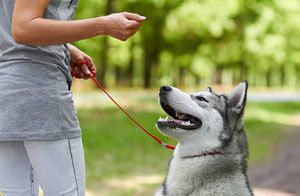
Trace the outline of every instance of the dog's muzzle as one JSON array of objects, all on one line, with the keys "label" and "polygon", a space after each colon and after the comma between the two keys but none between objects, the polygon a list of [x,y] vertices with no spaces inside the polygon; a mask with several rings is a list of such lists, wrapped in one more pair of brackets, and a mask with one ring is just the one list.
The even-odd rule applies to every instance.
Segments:
[{"label": "dog's muzzle", "polygon": [[178,128],[188,130],[192,130],[200,128],[202,125],[202,121],[198,118],[190,114],[177,110],[169,104],[168,105],[167,97],[172,91],[172,87],[167,85],[165,85],[160,87],[160,94],[159,92],[161,106],[166,113],[174,119],[168,119],[168,117],[164,119],[160,118],[157,123],[158,128],[163,128],[167,127],[172,128]]}]

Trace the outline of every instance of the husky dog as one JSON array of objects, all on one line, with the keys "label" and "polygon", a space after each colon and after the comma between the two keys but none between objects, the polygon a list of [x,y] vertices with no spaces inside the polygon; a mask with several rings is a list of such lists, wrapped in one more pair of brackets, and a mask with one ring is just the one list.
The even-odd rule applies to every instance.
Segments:
[{"label": "husky dog", "polygon": [[157,126],[162,133],[179,141],[178,142],[173,157],[170,161],[166,178],[164,182],[154,196],[251,196],[253,194],[248,182],[248,178],[246,173],[247,167],[247,163],[246,158],[248,157],[247,140],[243,125],[243,116],[246,103],[247,91],[248,85],[247,81],[243,81],[234,88],[230,94],[223,94],[219,95],[213,92],[210,87],[203,91],[199,91],[191,94],[185,93],[176,88],[169,86],[162,86],[160,89],[159,100],[162,107],[167,114],[174,119],[159,119]]}]

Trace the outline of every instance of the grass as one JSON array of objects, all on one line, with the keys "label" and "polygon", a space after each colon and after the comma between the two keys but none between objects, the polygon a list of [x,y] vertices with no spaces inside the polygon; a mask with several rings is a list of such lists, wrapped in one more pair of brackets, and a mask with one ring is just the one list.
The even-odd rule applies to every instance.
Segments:
[{"label": "grass", "polygon": [[[142,131],[122,113],[119,109],[112,105],[105,107],[105,104],[110,104],[109,101],[103,101],[102,106],[86,109],[82,107],[78,107],[78,115],[82,129],[87,173],[87,188],[95,193],[87,195],[121,196],[142,196],[152,195],[162,181],[166,172],[168,160],[172,155],[173,150],[164,149]],[[245,118],[245,129],[248,135],[250,156],[249,163],[254,164],[261,162],[270,157],[272,146],[280,142],[283,142],[285,138],[284,131],[293,125],[293,116],[300,111],[300,103],[248,103]],[[129,105],[127,109],[130,114],[147,129],[152,133],[171,145],[177,145],[175,141],[160,134],[155,127],[155,123],[160,116],[164,117],[166,116],[162,111],[157,103],[156,98],[150,96],[148,99],[131,99],[135,103],[127,104],[123,104],[124,99],[120,101],[122,105]]]},{"label": "grass", "polygon": [[[88,178],[88,182],[96,182],[100,180],[117,176],[123,176],[145,174],[160,173],[164,167],[161,165],[165,165],[172,154],[171,150],[164,149],[143,132],[122,113],[116,109],[104,109],[106,110],[95,109],[89,110],[79,109],[78,114],[83,132],[83,140],[85,148],[85,154],[89,171],[87,172]],[[156,135],[158,135],[166,142],[175,146],[176,142],[159,134],[156,130],[155,123],[160,115],[159,113],[143,112],[137,112],[129,109],[129,113],[133,115],[137,121],[142,123],[147,129]]]},{"label": "grass", "polygon": [[[147,184],[137,187],[127,186],[125,181],[133,176],[149,176],[154,175],[163,177],[166,171],[168,160],[172,155],[172,150],[164,149],[142,131],[132,122],[117,108],[113,106],[111,107],[99,107],[91,109],[78,108],[78,114],[83,132],[83,138],[85,150],[87,173],[87,186],[92,190],[106,190],[105,194],[101,191],[101,195],[113,196],[122,195],[152,195],[157,186],[161,181],[151,184]],[[248,137],[250,149],[249,148],[250,156],[249,163],[252,164],[258,163],[270,157],[270,151],[273,145],[284,140],[284,130],[293,124],[292,118],[296,113],[300,111],[299,107],[300,103],[248,103],[245,117],[245,127]],[[127,110],[133,117],[152,133],[171,145],[177,145],[175,141],[160,134],[155,127],[155,123],[160,116],[167,116],[161,111],[156,99],[150,98],[145,100],[136,99]],[[120,183],[119,186],[111,186],[110,179],[124,179],[124,184]]]},{"label": "grass", "polygon": [[245,115],[245,128],[248,137],[249,151],[250,156],[249,163],[252,164],[263,162],[266,159],[271,158],[272,155],[270,153],[272,147],[276,144],[284,141],[285,137],[284,131],[296,125],[294,116],[300,112],[300,103],[295,103],[248,103],[247,108]]}]

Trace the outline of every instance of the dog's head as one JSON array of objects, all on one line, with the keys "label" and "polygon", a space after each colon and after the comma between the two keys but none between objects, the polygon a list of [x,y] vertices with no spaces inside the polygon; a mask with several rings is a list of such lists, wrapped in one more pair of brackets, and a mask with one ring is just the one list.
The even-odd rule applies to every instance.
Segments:
[{"label": "dog's head", "polygon": [[179,141],[179,144],[192,144],[193,148],[197,148],[201,151],[208,151],[222,148],[225,145],[230,141],[236,132],[243,132],[243,114],[246,103],[247,91],[248,86],[247,81],[243,81],[234,88],[230,94],[215,94],[210,87],[205,90],[189,94],[183,92],[176,88],[169,86],[163,86],[160,88],[159,99],[161,106],[166,113],[174,119],[162,118],[157,122],[157,126],[161,132]]}]

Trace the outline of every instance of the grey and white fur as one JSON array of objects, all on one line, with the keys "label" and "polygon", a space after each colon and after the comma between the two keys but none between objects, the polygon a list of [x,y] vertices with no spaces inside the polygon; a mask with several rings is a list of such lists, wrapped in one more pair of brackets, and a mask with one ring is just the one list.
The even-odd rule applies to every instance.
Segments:
[{"label": "grey and white fur", "polygon": [[[209,87],[205,90],[189,94],[183,92],[176,88],[169,86],[162,86],[160,89],[159,100],[162,107],[168,115],[175,119],[159,119],[157,126],[162,133],[177,140],[178,142],[173,156],[169,162],[168,172],[164,182],[154,196],[251,196],[253,194],[248,182],[248,178],[246,173],[247,169],[248,148],[246,135],[244,129],[244,121],[243,119],[246,102],[248,85],[247,81],[243,81],[234,88],[231,93],[218,95]],[[202,155],[206,153],[216,153],[220,154],[208,155]]]}]

